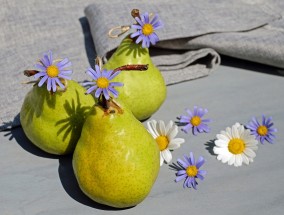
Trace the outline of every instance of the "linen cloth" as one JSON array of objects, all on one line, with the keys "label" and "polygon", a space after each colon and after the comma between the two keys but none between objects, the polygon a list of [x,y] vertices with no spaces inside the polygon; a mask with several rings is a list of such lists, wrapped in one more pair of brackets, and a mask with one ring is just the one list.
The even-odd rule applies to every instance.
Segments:
[{"label": "linen cloth", "polygon": [[284,26],[282,16],[284,4],[281,0],[257,1],[209,0],[192,1],[182,0],[175,1],[159,0],[154,2],[142,1],[105,1],[83,0],[78,1],[72,0],[26,0],[20,1],[12,0],[8,1],[0,0],[0,71],[1,77],[0,92],[0,130],[19,125],[19,113],[24,97],[32,86],[20,83],[32,80],[23,75],[23,69],[34,69],[35,60],[41,57],[44,52],[51,50],[59,57],[68,57],[73,64],[73,79],[79,81],[89,78],[83,73],[87,67],[94,64],[94,60],[97,55],[103,56],[117,47],[121,40],[108,38],[107,33],[110,28],[119,25],[129,25],[135,23],[129,12],[134,8],[139,8],[141,12],[148,11],[158,13],[166,26],[157,32],[161,40],[155,49],[151,50],[154,63],[160,68],[167,84],[173,84],[207,75],[219,65],[220,61],[219,53],[255,61],[284,68],[283,58],[284,54],[284,39],[283,32]]}]

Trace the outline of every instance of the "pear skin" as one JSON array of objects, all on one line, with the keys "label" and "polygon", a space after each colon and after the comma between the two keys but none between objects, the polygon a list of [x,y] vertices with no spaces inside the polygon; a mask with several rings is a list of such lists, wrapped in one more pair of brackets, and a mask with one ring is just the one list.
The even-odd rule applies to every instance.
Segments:
[{"label": "pear skin", "polygon": [[90,95],[84,95],[85,89],[76,82],[71,80],[67,82],[68,84],[65,92],[58,91],[52,94],[44,87],[35,86],[29,91],[24,100],[20,113],[20,119],[23,130],[30,141],[35,145],[46,152],[58,155],[67,154],[73,152],[76,144],[80,136],[82,127],[85,120],[86,116],[95,102],[93,97]]},{"label": "pear skin", "polygon": [[73,169],[81,190],[88,196],[95,201],[99,203],[118,208],[122,208],[134,206],[141,202],[149,193],[158,175],[160,158],[158,146],[153,138],[139,121],[133,115],[127,108],[120,109],[112,106],[107,112],[101,106],[95,106],[87,118],[83,127],[81,136],[76,146],[73,156]]},{"label": "pear skin", "polygon": [[128,35],[123,41],[104,66],[105,69],[110,70],[115,69],[124,65],[139,64],[148,64],[148,70],[144,71],[122,71],[118,76],[113,79],[115,81],[124,83],[124,87],[119,89],[118,89],[120,97],[119,98],[132,112],[138,120],[144,120],[148,118],[160,108],[166,97],[166,88],[165,83],[160,71],[158,69],[153,63],[150,57],[148,48],[142,48],[141,44],[136,44]]}]

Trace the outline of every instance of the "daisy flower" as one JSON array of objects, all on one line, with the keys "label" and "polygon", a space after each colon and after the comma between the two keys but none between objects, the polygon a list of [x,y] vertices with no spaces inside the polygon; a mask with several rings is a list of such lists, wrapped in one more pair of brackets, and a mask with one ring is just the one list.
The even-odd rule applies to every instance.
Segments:
[{"label": "daisy flower", "polygon": [[151,21],[149,15],[147,12],[139,16],[134,18],[137,22],[137,24],[135,24],[131,25],[131,28],[138,30],[130,35],[131,38],[137,37],[136,42],[137,44],[142,41],[142,47],[145,48],[149,48],[150,46],[150,42],[153,46],[154,45],[160,40],[155,32],[155,30],[162,28],[163,26],[162,22],[159,19],[157,13]]},{"label": "daisy flower", "polygon": [[66,79],[71,80],[70,76],[73,72],[67,68],[71,66],[72,65],[70,61],[66,58],[62,60],[53,60],[53,55],[51,51],[48,51],[50,52],[44,54],[42,59],[41,57],[39,63],[35,64],[35,67],[39,69],[40,71],[36,74],[33,76],[37,79],[40,78],[38,85],[40,88],[46,81],[47,83],[47,90],[50,91],[56,92],[57,85],[61,87],[60,88],[64,89],[65,87],[60,80],[60,78],[62,79]]},{"label": "daisy flower", "polygon": [[270,117],[266,118],[263,114],[262,119],[262,123],[259,123],[257,119],[254,116],[252,119],[246,126],[246,128],[250,129],[252,134],[256,137],[256,139],[262,143],[263,145],[265,140],[270,143],[272,144],[273,143],[273,139],[275,139],[275,134],[274,136],[273,132],[277,132],[277,129],[271,127],[273,126],[272,117]]},{"label": "daisy flower", "polygon": [[147,122],[148,131],[153,137],[156,141],[160,150],[160,166],[162,166],[164,162],[168,163],[172,160],[172,156],[171,151],[180,147],[180,144],[184,143],[184,139],[182,138],[175,138],[178,133],[178,128],[171,120],[166,126],[164,122],[165,121],[160,120],[158,123],[155,119],[151,121]]},{"label": "daisy flower", "polygon": [[210,130],[207,124],[204,124],[212,121],[209,119],[202,119],[202,117],[209,111],[206,109],[199,108],[196,106],[194,106],[194,109],[192,113],[189,109],[185,109],[188,114],[188,116],[184,115],[180,116],[179,121],[180,119],[179,123],[182,125],[185,125],[181,130],[185,132],[186,133],[188,133],[191,128],[193,135],[197,135],[197,133],[207,132],[211,131]]},{"label": "daisy flower", "polygon": [[192,152],[190,152],[190,156],[188,158],[185,154],[184,156],[184,160],[180,159],[177,160],[178,164],[182,167],[181,168],[176,174],[177,178],[176,176],[175,182],[178,182],[184,179],[183,188],[188,187],[188,188],[193,187],[195,190],[197,185],[198,184],[196,180],[197,178],[201,180],[203,180],[207,172],[204,170],[202,170],[198,169],[204,164],[205,160],[201,155],[196,163],[195,160],[194,156]]},{"label": "daisy flower", "polygon": [[90,94],[91,92],[95,90],[95,98],[99,98],[101,94],[104,96],[106,100],[110,100],[110,92],[115,97],[119,96],[118,95],[118,91],[113,87],[122,86],[123,86],[123,83],[117,82],[109,82],[121,72],[119,71],[115,72],[114,74],[112,70],[108,71],[104,69],[101,71],[100,67],[97,65],[95,65],[95,70],[91,69],[93,68],[88,68],[88,69],[86,73],[91,76],[91,78],[95,81],[89,82],[85,82],[84,85],[93,85],[86,92],[86,94]]},{"label": "daisy flower", "polygon": [[243,125],[237,123],[231,127],[233,128],[227,127],[226,131],[222,131],[216,136],[215,145],[213,149],[214,153],[217,154],[217,159],[221,161],[230,165],[234,165],[235,167],[242,166],[242,163],[245,163],[247,165],[251,162],[253,162],[253,158],[256,156],[255,152],[258,148],[257,144],[259,144],[255,138],[251,133],[249,129],[245,129]]}]

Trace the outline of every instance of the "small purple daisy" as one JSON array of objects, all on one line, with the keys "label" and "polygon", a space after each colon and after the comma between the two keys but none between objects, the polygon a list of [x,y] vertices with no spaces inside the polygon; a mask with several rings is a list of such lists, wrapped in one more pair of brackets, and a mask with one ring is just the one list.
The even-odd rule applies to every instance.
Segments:
[{"label": "small purple daisy", "polygon": [[60,85],[60,88],[64,89],[65,87],[62,83],[59,78],[66,79],[70,80],[71,79],[70,75],[72,74],[72,71],[67,69],[72,65],[70,61],[66,58],[60,61],[56,60],[53,60],[53,58],[52,51],[48,51],[50,52],[44,54],[42,59],[41,57],[39,63],[35,64],[35,67],[39,69],[41,71],[34,75],[35,79],[41,78],[38,84],[39,88],[40,87],[46,82],[47,82],[47,90],[50,91],[56,92],[56,85]]},{"label": "small purple daisy", "polygon": [[123,86],[123,83],[117,82],[109,82],[121,72],[119,71],[115,72],[114,74],[112,70],[108,71],[104,69],[101,71],[100,67],[97,65],[95,65],[95,70],[91,68],[88,69],[86,73],[91,76],[94,81],[90,82],[85,82],[84,85],[94,85],[86,91],[86,94],[90,94],[92,91],[96,90],[95,93],[95,98],[99,98],[102,93],[106,100],[109,100],[110,98],[109,92],[113,94],[115,98],[116,97],[118,96],[118,92],[114,88],[114,87],[119,86]]},{"label": "small purple daisy", "polygon": [[177,160],[177,162],[181,167],[183,169],[178,170],[178,171],[176,174],[177,178],[176,176],[175,182],[178,182],[184,179],[183,187],[189,187],[187,188],[193,187],[195,190],[197,185],[198,184],[196,180],[198,178],[201,180],[203,180],[207,172],[204,170],[200,170],[199,168],[205,163],[205,159],[201,156],[199,158],[197,162],[195,162],[195,160],[194,156],[192,152],[190,152],[190,157],[186,157],[188,156],[184,155],[184,160],[180,159]]},{"label": "small purple daisy", "polygon": [[150,42],[153,46],[154,45],[160,40],[155,32],[155,30],[162,28],[163,26],[162,22],[158,19],[158,15],[155,15],[153,19],[150,22],[150,18],[148,13],[146,12],[139,17],[135,17],[135,19],[137,22],[137,24],[134,24],[130,27],[132,28],[138,30],[130,35],[131,38],[137,37],[136,42],[137,44],[142,41],[142,47],[145,48],[147,47],[148,49],[150,46]]},{"label": "small purple daisy", "polygon": [[271,127],[275,124],[272,121],[272,117],[270,117],[266,118],[263,114],[262,116],[262,123],[259,123],[257,119],[254,116],[252,119],[246,126],[247,128],[251,130],[251,132],[256,138],[259,142],[260,141],[263,145],[265,140],[270,143],[272,144],[274,139],[275,139],[275,134],[274,136],[273,132],[277,132],[277,129]]},{"label": "small purple daisy", "polygon": [[186,113],[187,112],[189,116],[182,115],[179,120],[181,120],[178,122],[182,125],[185,125],[181,130],[185,132],[186,133],[188,133],[191,128],[192,130],[192,132],[195,136],[198,133],[206,132],[206,133],[210,131],[210,129],[206,123],[211,122],[211,120],[209,119],[202,119],[202,117],[209,111],[206,109],[199,108],[196,106],[194,106],[194,110],[193,113],[188,109],[186,109]]}]

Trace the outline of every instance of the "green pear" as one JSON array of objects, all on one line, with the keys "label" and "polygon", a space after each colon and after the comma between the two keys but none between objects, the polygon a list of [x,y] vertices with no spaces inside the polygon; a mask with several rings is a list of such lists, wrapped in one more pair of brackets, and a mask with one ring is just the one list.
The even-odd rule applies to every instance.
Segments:
[{"label": "green pear", "polygon": [[39,148],[49,153],[60,155],[73,152],[76,144],[80,136],[82,127],[87,114],[95,102],[91,95],[84,95],[85,89],[76,82],[71,80],[72,81],[67,81],[67,86],[65,91],[60,91],[58,90],[52,94],[44,87],[35,86],[29,91],[24,100],[20,113],[20,119],[23,130],[30,141]]},{"label": "green pear", "polygon": [[130,207],[138,204],[148,195],[155,181],[159,171],[160,165],[159,150],[157,144],[153,138],[144,127],[141,122],[137,120],[129,110],[115,103],[107,110],[98,105],[94,106],[87,118],[83,127],[81,136],[76,146],[73,156],[73,169],[81,190],[88,196],[96,202],[114,207],[121,208]]},{"label": "green pear", "polygon": [[117,49],[103,67],[106,69],[111,70],[115,69],[124,65],[139,64],[148,64],[148,70],[144,71],[122,71],[119,76],[116,77],[112,80],[124,83],[124,88],[118,89],[121,101],[131,110],[135,117],[139,120],[144,120],[148,118],[160,108],[166,97],[166,88],[165,83],[160,71],[158,69],[153,63],[150,57],[148,48],[142,48],[141,44],[136,44],[128,35],[121,43]]}]

